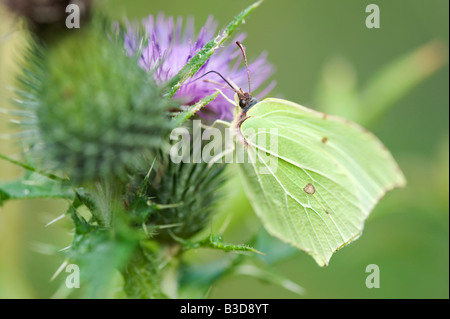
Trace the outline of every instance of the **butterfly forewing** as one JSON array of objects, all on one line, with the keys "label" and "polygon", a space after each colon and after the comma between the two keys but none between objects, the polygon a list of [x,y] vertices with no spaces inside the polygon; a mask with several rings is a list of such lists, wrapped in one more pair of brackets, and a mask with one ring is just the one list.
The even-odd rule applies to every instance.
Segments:
[{"label": "butterfly forewing", "polygon": [[364,220],[384,193],[393,187],[405,185],[404,177],[390,154],[375,136],[353,123],[317,112],[287,101],[274,99],[266,99],[252,107],[247,113],[248,117],[239,128],[247,143],[246,149],[252,161],[241,165],[247,193],[256,212],[261,218],[266,229],[275,236],[311,254],[320,265],[327,265],[332,253],[359,236],[363,228]]}]

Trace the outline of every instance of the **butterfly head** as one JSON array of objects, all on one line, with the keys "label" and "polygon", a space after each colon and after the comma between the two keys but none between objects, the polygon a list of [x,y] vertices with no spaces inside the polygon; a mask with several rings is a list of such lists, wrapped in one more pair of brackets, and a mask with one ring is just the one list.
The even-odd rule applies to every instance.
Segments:
[{"label": "butterfly head", "polygon": [[258,100],[251,95],[251,85],[250,76],[247,59],[244,49],[239,41],[236,41],[236,43],[241,50],[244,58],[248,79],[248,86],[249,92],[245,92],[240,88],[238,89],[233,85],[219,73],[212,70],[207,72],[201,76],[189,83],[194,82],[198,80],[211,73],[216,74],[221,77],[236,94],[235,99],[236,105],[237,103],[244,113],[249,109],[249,108],[258,103]]},{"label": "butterfly head", "polygon": [[237,90],[237,97],[238,103],[240,108],[244,111],[248,110],[248,109],[257,103],[258,103],[258,100],[256,98],[252,97],[250,93],[246,92],[243,92],[241,88],[238,92]]}]

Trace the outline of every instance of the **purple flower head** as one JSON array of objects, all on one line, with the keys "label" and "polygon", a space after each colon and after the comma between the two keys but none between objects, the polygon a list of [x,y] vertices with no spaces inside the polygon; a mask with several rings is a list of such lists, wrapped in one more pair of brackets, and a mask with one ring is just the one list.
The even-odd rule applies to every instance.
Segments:
[{"label": "purple flower head", "polygon": [[[217,24],[210,15],[197,37],[195,36],[193,19],[188,19],[182,32],[183,23],[181,17],[174,21],[173,17],[165,18],[163,14],[159,14],[156,19],[151,15],[143,21],[144,33],[141,37],[130,24],[124,39],[124,46],[129,57],[140,53],[139,64],[145,71],[152,71],[157,84],[163,84],[175,76],[188,61],[209,41],[215,36]],[[240,66],[243,58],[239,48],[234,44],[218,49],[199,70],[193,78],[197,78],[209,71],[216,71],[232,81],[246,92],[248,86],[246,68]],[[192,105],[208,95],[213,94],[216,88],[220,88],[224,94],[233,100],[234,92],[217,75],[211,74],[195,82],[188,80],[180,87],[174,97],[185,105]],[[262,85],[272,73],[273,68],[266,60],[266,54],[262,53],[257,59],[249,64],[252,89],[256,89]],[[203,116],[211,116],[216,119],[232,120],[233,116],[233,106],[223,97],[219,95],[216,99],[209,104],[202,113]],[[254,97],[260,98],[265,96],[274,86],[276,82],[272,82]],[[239,34],[235,40],[241,41],[245,38],[245,34]]]}]

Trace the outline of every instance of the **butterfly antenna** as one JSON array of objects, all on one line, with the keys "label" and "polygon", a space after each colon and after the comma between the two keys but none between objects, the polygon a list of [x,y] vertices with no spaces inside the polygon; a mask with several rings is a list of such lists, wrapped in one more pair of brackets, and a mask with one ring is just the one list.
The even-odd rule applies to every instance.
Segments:
[{"label": "butterfly antenna", "polygon": [[246,68],[248,79],[249,94],[251,95],[251,84],[249,71],[247,59],[245,51],[243,47],[239,41],[236,41],[236,43],[241,50],[243,55]]},{"label": "butterfly antenna", "polygon": [[198,80],[211,73],[217,74],[219,76],[226,82],[235,93],[237,93],[237,90],[219,73],[215,71],[209,71],[207,72],[201,76],[197,78],[191,82],[189,83],[192,83]]}]

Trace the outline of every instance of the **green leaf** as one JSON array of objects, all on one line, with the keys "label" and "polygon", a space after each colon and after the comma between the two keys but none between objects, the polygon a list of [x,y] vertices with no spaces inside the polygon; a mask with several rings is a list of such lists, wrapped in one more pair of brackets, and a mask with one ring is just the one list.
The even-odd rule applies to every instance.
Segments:
[{"label": "green leaf", "polygon": [[298,249],[282,241],[275,237],[271,236],[267,232],[264,228],[261,228],[255,235],[253,240],[254,244],[253,243],[254,248],[262,252],[264,255],[258,255],[258,258],[264,261],[267,265],[272,265],[292,257],[299,253]]},{"label": "green leaf", "polygon": [[[67,211],[71,216],[75,226],[75,234],[70,249],[66,251],[66,254],[68,262],[77,264],[80,268],[82,293],[85,298],[105,298],[105,296],[109,296],[115,282],[118,272],[123,270],[129,262],[132,255],[139,243],[140,237],[139,233],[129,226],[127,213],[119,208],[112,208],[111,215],[114,215],[115,222],[109,227],[105,227],[98,223],[98,219],[94,215],[97,208],[91,197],[80,188],[76,190],[76,196],[72,204]],[[83,206],[87,207],[94,218],[85,218],[77,209]]]},{"label": "green leaf", "polygon": [[168,84],[170,90],[168,96],[172,97],[186,80],[194,75],[199,69],[220,46],[227,40],[240,24],[244,22],[245,18],[257,7],[261,4],[262,0],[256,2],[248,7],[235,17],[233,21],[231,21],[222,33],[216,36],[216,38],[210,41],[193,57],[189,61],[178,73],[178,74],[171,79]]},{"label": "green leaf", "polygon": [[21,178],[12,181],[0,183],[0,207],[6,200],[19,199],[55,198],[66,198],[71,199],[74,195],[72,191],[59,182],[55,181],[36,173],[28,173]]},{"label": "green leaf", "polygon": [[116,276],[118,269],[123,269],[127,263],[135,248],[138,243],[136,239],[125,235],[117,230],[113,231],[112,230],[93,226],[88,227],[84,220],[77,216],[79,219],[74,221],[77,223],[76,233],[71,248],[67,252],[68,260],[72,263],[77,264],[80,268],[81,278],[81,282],[80,286],[85,287],[84,293],[86,298],[104,298],[111,290],[114,283],[112,279]]},{"label": "green leaf", "polygon": [[[247,113],[248,117],[240,127],[240,132],[245,140],[248,157],[253,160],[240,165],[247,195],[269,233],[311,254],[319,265],[326,266],[334,252],[359,237],[365,220],[375,205],[388,190],[405,185],[404,177],[390,153],[375,136],[352,122],[314,111],[284,100],[274,99],[266,99],[252,107]],[[264,139],[271,144],[265,145]]]}]

